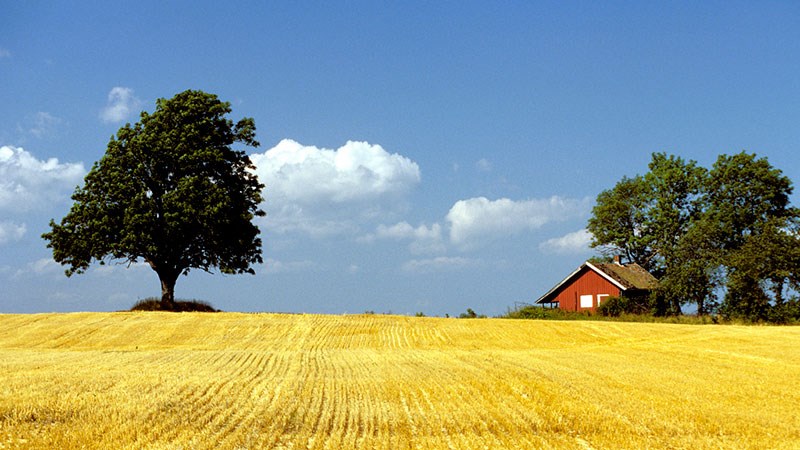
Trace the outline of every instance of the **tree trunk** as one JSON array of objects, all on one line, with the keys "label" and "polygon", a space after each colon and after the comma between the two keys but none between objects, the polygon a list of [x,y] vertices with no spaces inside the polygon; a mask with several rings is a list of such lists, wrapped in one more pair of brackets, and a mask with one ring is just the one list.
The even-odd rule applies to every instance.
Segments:
[{"label": "tree trunk", "polygon": [[707,311],[706,311],[704,298],[702,298],[697,300],[697,315],[699,316],[703,316],[707,315]]},{"label": "tree trunk", "polygon": [[174,289],[177,279],[177,275],[170,273],[158,272],[159,277],[161,284],[162,295],[161,300],[161,310],[174,310],[175,302],[174,293]]},{"label": "tree trunk", "polygon": [[173,281],[171,282],[162,278],[161,281],[162,294],[161,301],[161,308],[167,310],[172,310],[174,305],[174,288],[175,282]]},{"label": "tree trunk", "polygon": [[682,313],[682,311],[679,299],[673,299],[672,302],[670,315],[675,316],[680,316]]}]

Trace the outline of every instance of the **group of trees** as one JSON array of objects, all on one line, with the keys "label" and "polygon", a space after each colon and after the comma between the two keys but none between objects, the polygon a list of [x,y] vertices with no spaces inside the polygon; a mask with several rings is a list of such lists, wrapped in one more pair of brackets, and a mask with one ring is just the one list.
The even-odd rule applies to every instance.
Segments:
[{"label": "group of trees", "polygon": [[592,246],[607,254],[619,254],[629,261],[637,263],[658,277],[661,285],[648,300],[650,309],[657,315],[679,315],[683,306],[694,304],[699,315],[717,313],[726,317],[757,321],[781,321],[800,317],[797,294],[800,288],[800,210],[790,205],[792,181],[765,159],[743,152],[733,155],[721,155],[709,170],[694,162],[663,153],[654,153],[646,174],[620,180],[614,187],[599,194],[587,228],[593,235]]}]

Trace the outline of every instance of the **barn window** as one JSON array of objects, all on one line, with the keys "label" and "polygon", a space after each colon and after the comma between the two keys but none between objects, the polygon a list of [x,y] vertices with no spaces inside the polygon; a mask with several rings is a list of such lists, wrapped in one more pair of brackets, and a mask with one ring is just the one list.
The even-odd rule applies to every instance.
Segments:
[{"label": "barn window", "polygon": [[602,303],[600,302],[604,300],[611,295],[607,294],[598,294],[597,297],[597,304],[598,306]]},{"label": "barn window", "polygon": [[593,295],[581,295],[580,298],[580,307],[583,308],[592,308],[593,306]]}]

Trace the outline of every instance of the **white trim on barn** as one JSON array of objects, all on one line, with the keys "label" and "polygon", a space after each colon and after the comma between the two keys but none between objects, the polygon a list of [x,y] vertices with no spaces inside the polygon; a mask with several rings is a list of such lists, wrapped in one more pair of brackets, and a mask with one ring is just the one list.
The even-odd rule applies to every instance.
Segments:
[{"label": "white trim on barn", "polygon": [[539,303],[543,299],[559,288],[570,280],[576,275],[586,266],[623,291],[627,288],[612,277],[589,262],[588,261],[581,265],[569,275],[539,298],[535,303]]},{"label": "white trim on barn", "polygon": [[585,265],[589,267],[597,273],[616,286],[622,290],[626,290],[626,287],[618,281],[603,271],[596,267],[591,263],[587,261]]}]

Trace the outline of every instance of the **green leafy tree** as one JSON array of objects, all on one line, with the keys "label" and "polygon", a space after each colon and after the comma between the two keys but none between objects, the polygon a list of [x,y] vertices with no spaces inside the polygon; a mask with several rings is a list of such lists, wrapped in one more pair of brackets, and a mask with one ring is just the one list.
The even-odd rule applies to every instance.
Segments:
[{"label": "green leafy tree", "polygon": [[793,190],[791,180],[778,169],[772,167],[766,158],[757,159],[755,154],[741,153],[732,156],[720,155],[709,174],[707,185],[707,209],[704,218],[724,231],[717,233],[721,239],[718,243],[721,249],[735,249],[741,247],[749,236],[760,233],[765,224],[775,218],[787,218],[797,213],[789,207],[789,197]]},{"label": "green leafy tree", "polygon": [[611,189],[603,191],[599,194],[587,227],[593,236],[592,247],[600,247],[603,252],[611,254],[622,253],[626,260],[638,263],[647,270],[652,270],[655,263],[654,256],[654,251],[651,245],[651,237],[647,234],[646,213],[650,201],[648,184],[642,176],[632,178],[624,177]]},{"label": "green leafy tree", "polygon": [[245,152],[231,148],[236,143],[257,147],[254,119],[246,117],[234,123],[225,116],[231,112],[229,103],[220,101],[215,95],[189,89],[169,99],[158,99],[154,113],[142,112],[140,121],[134,125],[126,124],[111,138],[104,156],[94,165],[85,178],[85,183],[72,194],[74,204],[60,223],[50,222],[51,230],[43,235],[56,261],[68,267],[66,275],[85,272],[94,260],[102,264],[111,259],[132,263],[142,260],[156,272],[161,284],[163,309],[171,309],[174,302],[174,287],[179,276],[195,268],[209,272],[215,267],[227,274],[255,273],[249,265],[262,262],[259,229],[251,220],[265,213],[259,209],[262,187],[253,171],[254,167]]},{"label": "green leafy tree", "polygon": [[720,155],[709,173],[707,204],[702,220],[707,232],[707,238],[717,250],[718,260],[726,274],[725,296],[722,311],[725,315],[745,318],[751,320],[765,320],[775,302],[783,303],[784,289],[798,271],[793,255],[798,245],[796,233],[791,232],[799,212],[789,204],[789,197],[793,191],[791,180],[770,164],[766,158],[757,158],[755,154],[742,152],[734,155]]},{"label": "green leafy tree", "polygon": [[680,314],[682,306],[686,304],[696,304],[698,315],[705,315],[711,312],[718,306],[717,295],[718,289],[724,282],[720,256],[712,241],[708,240],[709,230],[705,229],[702,222],[695,221],[691,223],[685,234],[677,239],[677,244],[671,254],[670,263],[664,275],[660,278],[658,286],[653,295],[653,312],[657,315],[673,315]]},{"label": "green leafy tree", "polygon": [[[649,189],[648,194],[650,198],[649,208],[646,212],[647,233],[656,258],[655,270],[650,269],[661,281],[661,289],[657,290],[653,299],[653,312],[659,315],[677,315],[681,313],[681,307],[688,302],[705,303],[704,297],[708,295],[701,287],[709,285],[710,275],[704,266],[704,260],[699,260],[693,257],[699,250],[695,244],[687,245],[686,237],[692,225],[703,209],[704,201],[702,196],[707,172],[704,168],[697,166],[695,161],[685,161],[679,157],[662,153],[653,153],[649,167],[650,171],[644,175]],[[689,251],[694,255],[687,258]]]},{"label": "green leafy tree", "polygon": [[593,235],[592,246],[604,248],[606,252],[622,253],[628,261],[637,263],[658,277],[665,275],[677,249],[678,240],[687,230],[701,208],[700,193],[706,172],[693,161],[686,162],[680,158],[662,153],[653,153],[647,175],[630,178],[624,177],[613,189],[600,192],[587,228]]},{"label": "green leafy tree", "polygon": [[[762,225],[758,233],[749,235],[740,247],[727,253],[728,288],[722,312],[726,316],[744,318],[751,320],[771,320],[773,309],[780,311],[788,301],[796,300],[800,281],[800,243],[797,232],[797,220],[774,219]],[[779,322],[785,318],[775,317]]]},{"label": "green leafy tree", "polygon": [[649,207],[646,212],[646,228],[650,244],[660,261],[662,271],[667,271],[673,263],[679,248],[680,240],[687,232],[692,222],[697,218],[703,207],[702,193],[707,172],[704,168],[698,167],[695,161],[685,161],[681,158],[663,153],[653,153],[649,167],[650,171],[643,177],[648,187]]}]

